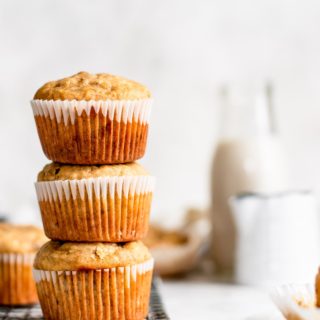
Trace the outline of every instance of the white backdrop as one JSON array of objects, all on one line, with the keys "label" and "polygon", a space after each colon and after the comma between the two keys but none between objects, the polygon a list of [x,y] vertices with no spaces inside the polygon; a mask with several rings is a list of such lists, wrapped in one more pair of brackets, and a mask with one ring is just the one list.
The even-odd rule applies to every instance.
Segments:
[{"label": "white backdrop", "polygon": [[149,143],[146,157],[142,161],[157,178],[157,190],[153,207],[153,217],[169,224],[176,222],[188,205],[206,206],[208,202],[209,184],[208,173],[216,139],[219,120],[214,90],[224,81],[256,81],[265,78],[272,79],[276,86],[277,119],[293,171],[293,186],[320,189],[320,109],[320,2],[315,0],[246,0],[242,1],[232,0],[126,0],[92,1],[86,0],[31,0],[27,1],[11,0],[1,0],[0,6],[0,212],[8,213],[16,221],[34,221],[39,218],[33,183],[37,173],[48,161],[42,153],[36,131],[29,102],[37,88],[47,81],[67,76],[82,70],[93,72],[107,72],[126,76],[148,85],[152,91],[155,99]]}]

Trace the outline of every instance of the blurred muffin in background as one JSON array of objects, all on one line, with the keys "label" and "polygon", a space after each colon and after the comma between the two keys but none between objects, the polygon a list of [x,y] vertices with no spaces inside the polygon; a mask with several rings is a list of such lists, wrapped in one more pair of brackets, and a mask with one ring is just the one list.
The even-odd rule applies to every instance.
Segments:
[{"label": "blurred muffin in background", "polygon": [[147,237],[142,241],[148,246],[155,261],[155,272],[162,276],[170,276],[182,274],[188,272],[198,265],[208,248],[209,240],[209,235],[211,230],[211,226],[208,219],[206,210],[193,209],[189,209],[186,213],[185,219],[180,227],[175,229],[169,229],[156,225],[151,225]]},{"label": "blurred muffin in background", "polygon": [[319,309],[320,307],[320,268],[319,266],[318,270],[315,280],[315,291],[316,305]]},{"label": "blurred muffin in background", "polygon": [[178,230],[167,230],[159,226],[153,225],[151,225],[147,236],[143,241],[150,249],[162,247],[169,247],[174,246],[181,245],[185,244],[188,240],[188,237],[180,231]]},{"label": "blurred muffin in background", "polygon": [[312,284],[290,283],[276,286],[271,292],[270,296],[272,300],[281,312],[286,320],[316,320],[320,319],[320,268],[319,268],[316,276],[314,285]]},{"label": "blurred muffin in background", "polygon": [[32,268],[35,255],[39,248],[48,240],[41,229],[31,225],[15,225],[7,223],[0,223],[0,305],[20,305],[33,304],[38,302],[35,284],[32,274]]},{"label": "blurred muffin in background", "polygon": [[57,162],[75,164],[110,164],[131,162],[143,157],[146,147],[149,123],[149,118],[152,102],[150,91],[144,85],[122,77],[104,73],[92,74],[85,72],[81,72],[69,77],[44,84],[36,93],[31,103],[33,110],[38,132],[44,153],[49,159]]}]

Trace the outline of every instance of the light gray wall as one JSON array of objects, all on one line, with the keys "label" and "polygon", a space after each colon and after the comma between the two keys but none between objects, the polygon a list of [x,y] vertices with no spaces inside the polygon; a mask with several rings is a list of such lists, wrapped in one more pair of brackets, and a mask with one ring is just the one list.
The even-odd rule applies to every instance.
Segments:
[{"label": "light gray wall", "polygon": [[293,170],[293,179],[295,186],[320,188],[320,103],[320,1],[276,0],[245,1],[227,0],[196,1],[192,0],[112,0],[106,1],[62,0],[2,0],[0,6],[0,211],[9,213],[17,221],[37,220],[38,215],[33,184],[37,173],[47,161],[41,151],[29,103],[35,90],[46,81],[66,76],[81,70],[119,74],[145,83],[152,89],[155,98],[148,152],[143,162],[157,178],[157,191],[154,204],[154,217],[168,223],[176,221],[188,205],[205,206],[208,200],[208,169],[217,135],[218,107],[214,92],[218,85],[225,81],[256,81],[265,78],[273,79],[277,90],[276,100],[278,121]]}]

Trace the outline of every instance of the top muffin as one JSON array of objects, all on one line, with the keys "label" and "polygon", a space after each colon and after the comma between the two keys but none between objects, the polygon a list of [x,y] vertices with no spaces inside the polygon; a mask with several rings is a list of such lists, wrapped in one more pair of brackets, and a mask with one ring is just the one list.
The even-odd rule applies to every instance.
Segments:
[{"label": "top muffin", "polygon": [[34,226],[30,225],[17,225],[6,223],[0,223],[0,253],[36,253],[39,249],[48,239],[44,234],[42,230]]},{"label": "top muffin", "polygon": [[51,81],[43,85],[35,94],[34,99],[47,100],[97,100],[137,100],[150,98],[152,93],[143,85],[131,80],[122,77],[104,73],[92,74],[85,72],[81,72],[69,77],[54,81]]}]

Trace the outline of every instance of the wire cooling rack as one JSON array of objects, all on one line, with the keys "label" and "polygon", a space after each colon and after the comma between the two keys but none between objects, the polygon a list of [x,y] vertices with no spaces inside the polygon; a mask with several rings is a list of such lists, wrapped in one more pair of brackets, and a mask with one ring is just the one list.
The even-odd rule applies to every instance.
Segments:
[{"label": "wire cooling rack", "polygon": [[[44,320],[43,316],[42,311],[39,305],[31,305],[33,306],[15,308],[0,306],[0,320],[18,320],[22,319],[35,320]],[[164,309],[161,297],[158,290],[159,282],[159,278],[155,277],[152,282],[152,289],[150,299],[149,314],[146,320],[170,320],[166,313]]]}]

